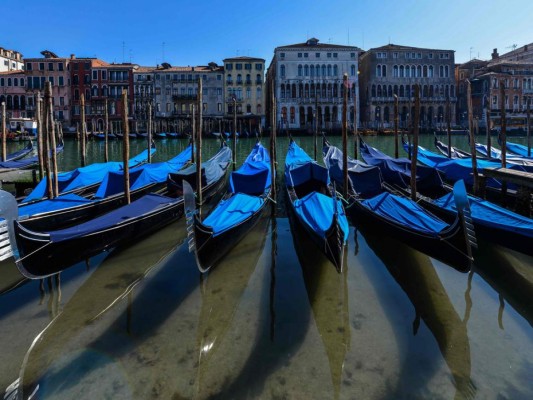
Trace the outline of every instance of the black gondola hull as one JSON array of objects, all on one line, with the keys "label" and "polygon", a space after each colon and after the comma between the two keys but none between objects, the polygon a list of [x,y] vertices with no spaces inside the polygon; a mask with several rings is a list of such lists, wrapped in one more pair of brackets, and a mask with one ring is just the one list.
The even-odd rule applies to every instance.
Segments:
[{"label": "black gondola hull", "polygon": [[412,247],[424,253],[449,265],[462,272],[468,272],[471,267],[472,260],[468,253],[465,232],[461,221],[457,221],[453,229],[447,233],[447,237],[436,237],[411,230],[400,226],[372,212],[364,207],[359,201],[354,201],[346,209],[347,214],[357,226],[364,226],[364,229],[392,237],[398,238],[403,242]]}]

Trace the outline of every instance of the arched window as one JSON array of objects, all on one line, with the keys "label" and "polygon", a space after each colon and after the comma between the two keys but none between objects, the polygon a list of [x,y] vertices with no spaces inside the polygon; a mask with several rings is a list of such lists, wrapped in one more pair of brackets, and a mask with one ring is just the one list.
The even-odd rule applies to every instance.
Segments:
[{"label": "arched window", "polygon": [[298,98],[303,98],[304,93],[303,92],[303,85],[301,82],[298,86]]},{"label": "arched window", "polygon": [[332,97],[332,85],[330,82],[327,86],[327,97],[330,98]]},{"label": "arched window", "polygon": [[382,92],[381,85],[377,85],[377,97],[382,97]]},{"label": "arched window", "polygon": [[429,97],[434,97],[434,89],[433,85],[430,85],[429,88]]},{"label": "arched window", "polygon": [[429,94],[428,91],[428,87],[427,85],[423,85],[422,93],[422,97],[426,98],[426,96],[427,98]]},{"label": "arched window", "polygon": [[106,97],[108,96],[108,90],[107,86],[103,86],[102,91],[103,96]]},{"label": "arched window", "polygon": [[92,90],[92,96],[97,97],[98,95],[98,89],[96,85],[93,85]]},{"label": "arched window", "polygon": [[428,70],[427,65],[424,65],[423,68],[423,77],[428,77]]},{"label": "arched window", "polygon": [[310,76],[313,77],[314,77],[315,73],[315,69],[314,65],[311,65],[310,68]]},{"label": "arched window", "polygon": [[18,95],[14,95],[13,98],[13,109],[18,110],[20,106],[19,101],[19,97]]},{"label": "arched window", "polygon": [[298,76],[302,76],[303,75],[302,66],[303,65],[298,65]]},{"label": "arched window", "polygon": [[333,67],[333,75],[336,76],[338,75],[338,66],[335,64]]},{"label": "arched window", "polygon": [[327,65],[327,76],[332,76],[332,67],[331,65]]},{"label": "arched window", "polygon": [[281,77],[285,77],[285,65],[281,65],[280,68],[280,75]]},{"label": "arched window", "polygon": [[9,77],[7,81],[8,85],[6,86],[11,87],[12,85],[12,79],[10,78]]},{"label": "arched window", "polygon": [[18,87],[18,78],[14,78],[14,81],[13,82],[15,87]]},{"label": "arched window", "polygon": [[251,84],[251,76],[250,74],[246,74],[246,84]]},{"label": "arched window", "polygon": [[355,76],[356,74],[356,69],[355,65],[351,65],[350,70],[350,72],[351,76]]},{"label": "arched window", "polygon": [[428,68],[428,77],[432,78],[433,77],[434,77],[433,65],[432,67],[431,64]]},{"label": "arched window", "polygon": [[404,97],[405,95],[404,86],[402,85],[400,85],[399,90],[399,95],[400,97]]},{"label": "arched window", "polygon": [[337,85],[333,85],[333,97],[338,97],[338,87]]},{"label": "arched window", "polygon": [[417,67],[416,74],[417,72],[417,77],[422,77],[422,68],[419,64]]},{"label": "arched window", "polygon": [[235,83],[239,84],[242,84],[242,76],[243,75],[239,74],[237,76],[237,82]]},{"label": "arched window", "polygon": [[388,88],[388,97],[392,97],[393,96],[393,92],[392,85],[389,85]]},{"label": "arched window", "polygon": [[393,68],[393,77],[399,77],[399,69],[397,65],[394,65]]},{"label": "arched window", "polygon": [[304,96],[305,98],[309,98],[309,85],[307,82],[304,87]]},{"label": "arched window", "polygon": [[229,74],[227,76],[227,82],[228,84],[232,84],[232,76],[233,75]]},{"label": "arched window", "polygon": [[442,66],[439,66],[439,77],[444,77],[444,66],[440,65]]},{"label": "arched window", "polygon": [[310,66],[306,65],[304,67],[304,76],[309,76],[309,67]]},{"label": "arched window", "polygon": [[449,67],[447,64],[445,67],[445,77],[449,77]]},{"label": "arched window", "polygon": [[394,95],[398,95],[398,85],[394,85],[393,92]]},{"label": "arched window", "polygon": [[387,76],[387,67],[388,66],[384,65],[382,67],[382,76],[385,77]]},{"label": "arched window", "polygon": [[322,76],[327,76],[326,71],[326,65],[322,65]]},{"label": "arched window", "polygon": [[404,67],[402,64],[399,68],[399,77],[404,77],[405,75]]},{"label": "arched window", "polygon": [[256,92],[256,98],[258,99],[262,99],[262,91],[261,87],[257,87]]},{"label": "arched window", "polygon": [[292,98],[296,98],[296,84],[292,84],[291,87],[291,96]]},{"label": "arched window", "polygon": [[316,75],[317,77],[321,75],[320,72],[320,66],[318,65],[316,65]]},{"label": "arched window", "polygon": [[377,77],[381,77],[382,75],[382,67],[379,63],[376,67],[376,75]]}]

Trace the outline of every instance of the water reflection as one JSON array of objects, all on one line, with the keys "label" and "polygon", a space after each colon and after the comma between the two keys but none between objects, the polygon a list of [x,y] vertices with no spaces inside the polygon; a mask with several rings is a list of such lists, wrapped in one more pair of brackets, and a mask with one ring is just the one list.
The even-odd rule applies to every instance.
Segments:
[{"label": "water reflection", "polygon": [[[127,296],[145,275],[159,262],[167,256],[186,235],[184,229],[174,224],[123,251],[114,253],[108,257],[77,292],[67,304],[60,316],[43,331],[28,353],[20,375],[21,393],[25,396],[33,392],[39,383],[43,386],[43,381],[49,378],[57,383],[61,382],[60,371],[58,376],[49,373],[49,367],[56,360],[69,352],[74,352],[87,341],[83,339],[85,333],[84,329],[100,317],[116,303]],[[47,278],[50,282],[60,275]],[[54,390],[50,385],[46,385],[50,390]],[[43,281],[41,287],[45,286]]]},{"label": "water reflection", "polygon": [[462,320],[456,311],[429,257],[393,239],[386,241],[375,234],[363,230],[362,232],[369,246],[383,262],[391,274],[409,298],[415,308],[415,318],[412,324],[413,335],[417,335],[422,320],[431,332],[436,340],[442,355],[451,373],[456,390],[455,399],[471,399],[475,397],[476,388],[471,379],[471,366],[470,345],[467,330],[467,320]]},{"label": "water reflection", "polygon": [[296,223],[291,223],[291,229],[293,236],[293,241],[302,270],[307,293],[315,321],[327,355],[335,399],[339,398],[345,356],[350,347],[351,338],[350,333],[347,280],[348,268],[346,249],[343,264],[345,268],[339,273],[333,264],[318,248],[305,231]]},{"label": "water reflection", "polygon": [[[220,386],[220,356],[216,362],[212,361],[217,352],[223,344],[233,322],[240,301],[261,255],[266,242],[270,218],[263,216],[258,223],[236,247],[222,260],[218,266],[203,277],[200,287],[202,303],[199,316],[197,334],[198,370],[196,382],[198,398],[207,398],[216,393]],[[225,354],[229,351],[225,349]]]},{"label": "water reflection", "polygon": [[502,320],[505,305],[504,300],[508,302],[532,327],[533,325],[533,308],[532,304],[533,294],[533,257],[522,254],[491,243],[480,241],[479,246],[480,251],[475,254],[475,272],[479,274],[498,294],[500,299],[500,306],[498,316],[500,329],[504,329]]}]

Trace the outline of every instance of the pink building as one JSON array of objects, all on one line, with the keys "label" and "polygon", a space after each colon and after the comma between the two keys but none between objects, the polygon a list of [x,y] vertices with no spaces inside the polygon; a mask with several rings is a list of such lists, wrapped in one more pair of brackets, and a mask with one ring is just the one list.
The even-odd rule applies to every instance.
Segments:
[{"label": "pink building", "polygon": [[26,79],[24,71],[8,71],[4,72],[0,72],[0,104],[5,101],[6,105],[6,113],[7,119],[14,118],[24,118],[28,116],[26,109],[29,103],[33,104],[33,98],[29,99],[27,94],[25,85],[26,83]]}]

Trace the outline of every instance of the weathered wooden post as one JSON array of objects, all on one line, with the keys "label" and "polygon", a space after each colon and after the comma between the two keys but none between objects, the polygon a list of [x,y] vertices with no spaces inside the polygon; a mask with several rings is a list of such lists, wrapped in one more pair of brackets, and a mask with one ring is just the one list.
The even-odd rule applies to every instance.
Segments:
[{"label": "weathered wooden post", "polygon": [[451,158],[451,108],[450,99],[449,95],[447,95],[446,108],[447,129],[448,152],[448,158],[452,159]]},{"label": "weathered wooden post", "polygon": [[39,178],[42,180],[44,177],[44,143],[43,139],[44,137],[42,119],[42,100],[39,92],[38,91],[35,101],[36,107],[37,129],[37,138],[39,169]]},{"label": "weathered wooden post", "polygon": [[317,158],[317,150],[318,130],[318,98],[315,92],[315,116],[314,121],[315,119],[314,139],[314,159],[316,162]]},{"label": "weathered wooden post", "polygon": [[475,139],[473,127],[473,112],[472,103],[471,86],[471,82],[467,79],[467,98],[468,120],[469,132],[470,144],[470,148],[472,156],[471,160],[472,164],[473,180],[473,193],[478,196],[480,187],[479,184],[479,178],[477,166],[477,161],[475,145]]},{"label": "weathered wooden post", "polygon": [[2,156],[1,160],[6,162],[7,158],[7,145],[6,141],[7,137],[6,124],[6,106],[5,102],[1,102],[2,114]]},{"label": "weathered wooden post", "polygon": [[106,98],[104,103],[105,111],[105,144],[104,157],[104,161],[107,163],[109,161],[108,144],[109,121],[108,104],[108,102]]},{"label": "weathered wooden post", "polygon": [[394,128],[395,148],[395,158],[399,158],[399,150],[398,131],[398,120],[399,108],[398,97],[395,93],[394,96]]},{"label": "weathered wooden post", "polygon": [[42,120],[43,130],[44,154],[45,168],[47,195],[49,199],[53,198],[53,185],[51,173],[50,158],[50,152],[49,127],[49,122],[48,124],[49,116],[48,110],[49,104],[48,98],[49,96],[49,92],[47,97],[46,87],[45,86],[44,101],[42,111]]},{"label": "weathered wooden post", "polygon": [[53,110],[52,87],[51,82],[46,82],[45,89],[45,97],[47,102],[48,118],[48,124],[47,128],[48,132],[48,139],[50,142],[51,153],[50,155],[51,159],[52,173],[52,180],[53,184],[52,191],[53,197],[57,197],[59,193],[58,184],[58,177],[57,156],[56,151],[55,126],[54,121]]},{"label": "weathered wooden post", "polygon": [[347,112],[348,90],[348,77],[347,73],[344,73],[343,78],[343,85],[344,89],[343,94],[342,120],[342,133],[343,155],[343,195],[344,199],[348,199],[348,161],[347,134]]},{"label": "weathered wooden post", "polygon": [[[357,101],[357,91],[355,87],[354,86],[354,111],[353,116],[354,120],[354,124],[355,152],[355,157],[356,161],[359,157],[359,152],[360,154],[359,148],[360,142],[359,144],[358,129],[358,115],[357,110],[358,106]],[[355,82],[354,85],[355,86]]]},{"label": "weathered wooden post", "polygon": [[419,134],[420,108],[420,87],[417,83],[415,86],[415,113],[414,118],[413,137],[413,141],[411,153],[411,176],[410,180],[411,192],[411,199],[416,202],[417,196],[416,174],[417,168],[418,142]]},{"label": "weathered wooden post", "polygon": [[[507,150],[506,141],[506,118],[505,95],[505,81],[503,78],[500,82],[500,91],[501,109],[500,113],[501,121],[501,164],[502,168],[506,168],[506,154]],[[502,200],[505,201],[507,190],[507,182],[502,180],[502,186],[501,190],[502,196]]]},{"label": "weathered wooden post", "polygon": [[129,135],[128,112],[128,99],[127,90],[122,90],[122,112],[123,134],[123,160],[124,182],[124,197],[127,204],[130,204],[130,188],[129,165]]},{"label": "weathered wooden post", "polygon": [[148,143],[147,142],[148,156],[148,163],[151,163],[151,153],[152,133],[152,104],[148,102],[148,124],[147,129],[148,133],[147,137]]},{"label": "weathered wooden post", "polygon": [[527,153],[528,157],[532,157],[531,148],[530,122],[531,102],[531,97],[528,97],[527,102],[527,116],[526,120],[527,126]]},{"label": "weathered wooden post", "polygon": [[196,174],[197,184],[196,184],[198,204],[199,204],[199,214],[201,217],[202,195],[202,176],[201,172],[202,168],[202,159],[201,155],[202,145],[202,85],[202,79],[199,79],[198,82],[198,123],[197,134],[196,157]]},{"label": "weathered wooden post", "polygon": [[[270,162],[271,172],[271,180],[272,198],[276,201],[276,183],[275,179],[276,173],[276,133],[276,113],[277,115],[274,87],[274,83],[272,80],[271,87],[271,113],[271,119],[270,123],[271,127],[270,132],[270,156],[271,164]],[[273,211],[275,208],[273,205]]]},{"label": "weathered wooden post", "polygon": [[236,106],[236,97],[233,97],[233,125],[234,129],[233,134],[233,169],[235,172],[236,168],[236,152],[237,146],[236,148],[237,136],[237,131]]},{"label": "weathered wooden post", "polygon": [[80,134],[81,142],[81,163],[82,167],[86,167],[86,132],[85,109],[85,98],[84,93],[81,93],[80,97],[81,119],[81,130]]},{"label": "weathered wooden post", "polygon": [[492,149],[491,142],[491,135],[490,116],[491,112],[490,107],[490,100],[488,97],[487,100],[486,107],[487,105],[486,114],[486,133],[487,149],[489,149],[489,159],[491,158],[490,153],[491,155],[491,147]]},{"label": "weathered wooden post", "polygon": [[195,104],[192,104],[192,122],[191,120],[192,124],[191,140],[193,148],[191,152],[191,163],[194,163],[196,158],[195,153],[196,140],[195,135],[196,137],[195,128],[196,130],[195,111]]}]

